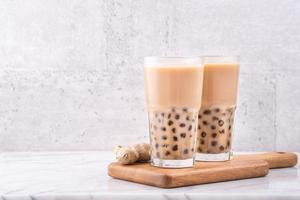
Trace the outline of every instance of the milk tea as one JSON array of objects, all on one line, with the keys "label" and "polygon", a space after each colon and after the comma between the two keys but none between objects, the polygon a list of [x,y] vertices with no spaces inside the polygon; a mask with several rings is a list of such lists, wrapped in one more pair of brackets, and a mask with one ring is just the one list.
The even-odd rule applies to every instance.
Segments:
[{"label": "milk tea", "polygon": [[145,59],[145,86],[147,105],[149,117],[150,138],[151,150],[151,159],[152,165],[162,167],[189,167],[193,165],[194,159],[194,155],[196,148],[195,144],[197,135],[198,119],[198,114],[201,104],[203,77],[203,68],[199,59],[189,60],[186,61],[185,58],[160,58],[154,62],[148,62]]},{"label": "milk tea", "polygon": [[205,160],[209,161],[228,160],[231,158],[231,151],[234,116],[236,107],[238,79],[239,75],[239,65],[237,62],[227,63],[218,62],[218,58],[215,58],[217,63],[209,62],[204,62],[204,75],[203,90],[201,108],[198,115],[199,125],[198,123],[197,151],[196,160]]}]

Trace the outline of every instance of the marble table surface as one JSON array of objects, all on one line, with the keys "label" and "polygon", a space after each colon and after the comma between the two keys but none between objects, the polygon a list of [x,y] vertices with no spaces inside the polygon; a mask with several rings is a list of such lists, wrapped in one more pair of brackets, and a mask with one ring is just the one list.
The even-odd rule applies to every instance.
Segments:
[{"label": "marble table surface", "polygon": [[194,200],[199,199],[203,200],[207,199],[214,200],[241,199],[245,200],[252,199],[273,199],[300,199],[300,168],[299,163],[295,168],[275,169],[270,171],[267,177],[201,185],[170,189],[163,189],[110,178],[107,174],[107,165],[115,158],[111,152],[42,152],[38,153],[22,152],[4,152],[0,154],[0,200],[77,200],[81,199],[92,200],[137,199],[150,200],[177,200],[181,199]]}]

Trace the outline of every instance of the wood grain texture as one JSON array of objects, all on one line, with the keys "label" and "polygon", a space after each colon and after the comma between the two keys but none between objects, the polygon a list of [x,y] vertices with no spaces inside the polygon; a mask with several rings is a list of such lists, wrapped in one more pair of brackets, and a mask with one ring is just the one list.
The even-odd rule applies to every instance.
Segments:
[{"label": "wood grain texture", "polygon": [[129,181],[165,188],[169,188],[208,183],[227,181],[258,177],[267,175],[270,168],[293,167],[297,162],[297,156],[292,153],[282,153],[270,153],[247,155],[241,155],[235,156],[233,160],[225,162],[197,162],[193,168],[174,169],[160,168],[151,166],[149,163],[139,163],[132,165],[123,165],[116,163],[111,163],[108,167],[108,174],[112,177]]}]

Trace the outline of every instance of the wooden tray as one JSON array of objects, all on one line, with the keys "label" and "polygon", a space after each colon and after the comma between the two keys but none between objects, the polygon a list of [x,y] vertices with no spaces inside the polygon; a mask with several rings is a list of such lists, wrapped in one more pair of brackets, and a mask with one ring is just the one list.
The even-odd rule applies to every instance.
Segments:
[{"label": "wooden tray", "polygon": [[131,165],[123,165],[116,163],[111,163],[108,167],[108,173],[111,177],[143,184],[166,188],[170,188],[193,185],[217,182],[236,180],[249,178],[260,177],[267,175],[269,170],[275,168],[291,167],[297,165],[297,155],[293,153],[281,152],[276,152],[270,153],[244,155],[235,155],[233,160],[224,162],[196,162],[196,165],[192,168],[174,169],[160,168],[151,166],[149,163],[139,163]]}]

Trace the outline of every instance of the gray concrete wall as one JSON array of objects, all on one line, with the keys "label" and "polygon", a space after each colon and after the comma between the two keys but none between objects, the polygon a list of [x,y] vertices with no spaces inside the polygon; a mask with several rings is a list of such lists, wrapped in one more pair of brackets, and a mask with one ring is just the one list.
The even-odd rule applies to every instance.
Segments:
[{"label": "gray concrete wall", "polygon": [[0,151],[70,150],[95,150],[110,149],[117,144],[127,144],[147,140],[147,118],[143,86],[143,57],[149,55],[165,55],[214,54],[241,55],[241,70],[238,107],[234,140],[234,150],[250,151],[291,150],[300,152],[300,0],[162,0],[158,1],[128,0],[111,1],[105,0],[89,0],[85,1],[75,0],[1,0],[0,5]]}]

